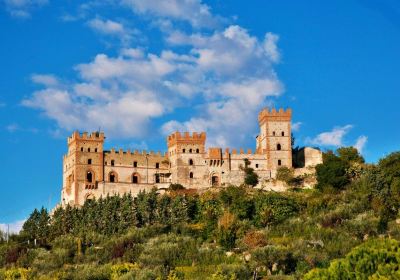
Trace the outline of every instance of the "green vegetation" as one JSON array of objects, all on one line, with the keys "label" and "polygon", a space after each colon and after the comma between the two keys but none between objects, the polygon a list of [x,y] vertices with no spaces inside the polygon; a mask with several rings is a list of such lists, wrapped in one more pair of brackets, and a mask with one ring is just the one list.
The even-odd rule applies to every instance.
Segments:
[{"label": "green vegetation", "polygon": [[[329,152],[324,155],[325,162],[317,167],[318,188],[311,190],[294,189],[284,193],[266,192],[249,187],[249,183],[217,189],[213,188],[203,194],[194,194],[185,190],[179,185],[172,185],[166,194],[160,195],[155,190],[136,196],[108,197],[98,200],[88,201],[80,208],[57,208],[51,216],[46,209],[34,210],[24,225],[21,233],[10,237],[8,244],[0,233],[0,279],[276,279],[399,279],[400,241],[400,227],[398,223],[400,202],[400,153],[393,153],[374,165],[365,164],[361,156],[353,148],[341,148],[335,153]],[[289,169],[283,169],[277,172],[282,180],[291,182],[294,173]]]}]

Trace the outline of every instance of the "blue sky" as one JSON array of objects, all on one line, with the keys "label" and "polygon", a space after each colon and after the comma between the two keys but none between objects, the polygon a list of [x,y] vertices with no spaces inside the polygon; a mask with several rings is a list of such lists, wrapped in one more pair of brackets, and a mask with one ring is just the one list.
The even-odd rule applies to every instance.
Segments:
[{"label": "blue sky", "polygon": [[265,106],[293,108],[293,124],[297,144],[332,149],[344,145],[355,145],[370,163],[400,148],[399,110],[400,94],[399,76],[400,54],[400,2],[394,0],[378,1],[369,0],[307,1],[274,0],[262,1],[141,0],[75,1],[27,0],[2,0],[0,4],[0,50],[2,66],[0,70],[0,137],[2,166],[1,173],[0,224],[21,222],[35,207],[52,207],[59,201],[62,182],[62,156],[66,150],[66,138],[75,129],[91,131],[100,128],[107,133],[107,147],[165,150],[165,136],[173,130],[205,130],[208,134],[208,145],[235,148],[254,148],[257,131],[256,113]]}]

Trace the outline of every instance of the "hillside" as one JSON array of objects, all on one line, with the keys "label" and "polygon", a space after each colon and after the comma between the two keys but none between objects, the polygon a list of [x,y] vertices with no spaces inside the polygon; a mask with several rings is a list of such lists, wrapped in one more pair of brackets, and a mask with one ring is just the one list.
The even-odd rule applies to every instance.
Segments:
[{"label": "hillside", "polygon": [[279,178],[290,186],[286,192],[278,193],[258,190],[246,185],[212,189],[200,194],[172,185],[166,194],[157,194],[156,189],[148,193],[141,192],[135,199],[129,195],[87,201],[82,208],[58,208],[51,217],[46,209],[34,210],[19,235],[12,236],[8,244],[2,238],[0,248],[0,279],[341,279],[397,279],[400,259],[400,226],[397,219],[400,202],[400,153],[394,153],[382,159],[376,165],[366,164],[354,148],[343,148],[324,154],[324,163],[316,167],[317,186],[313,190],[301,188],[303,178],[296,178],[290,170],[284,169],[279,170]]}]

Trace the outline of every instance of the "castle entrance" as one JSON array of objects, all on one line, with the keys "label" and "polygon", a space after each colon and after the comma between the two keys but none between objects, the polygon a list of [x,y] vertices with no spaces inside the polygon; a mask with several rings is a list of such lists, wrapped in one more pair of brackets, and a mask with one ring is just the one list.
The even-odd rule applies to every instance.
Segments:
[{"label": "castle entrance", "polygon": [[213,175],[211,179],[212,186],[218,186],[219,184],[219,177],[215,175]]}]

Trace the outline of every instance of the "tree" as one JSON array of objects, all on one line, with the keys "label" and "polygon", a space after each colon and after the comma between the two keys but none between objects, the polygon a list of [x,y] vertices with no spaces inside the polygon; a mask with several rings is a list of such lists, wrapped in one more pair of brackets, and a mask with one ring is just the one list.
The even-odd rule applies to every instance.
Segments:
[{"label": "tree", "polygon": [[349,166],[349,163],[343,160],[339,157],[334,154],[334,153],[330,151],[323,154],[323,163],[316,165],[316,176],[318,182],[316,188],[323,189],[329,187],[336,189],[341,189],[349,183],[349,179],[347,176],[346,171]]},{"label": "tree", "polygon": [[337,153],[339,157],[339,158],[348,163],[356,162],[359,163],[363,163],[365,162],[364,158],[360,155],[357,149],[353,147],[342,147],[337,149]]},{"label": "tree", "polygon": [[391,239],[382,239],[380,240],[371,240],[357,247],[352,249],[350,253],[344,258],[332,261],[328,268],[322,269],[314,269],[307,273],[303,279],[307,280],[344,279],[400,279],[400,244],[398,241]]},{"label": "tree", "polygon": [[245,178],[244,183],[249,186],[253,186],[253,187],[257,185],[259,181],[258,176],[258,174],[254,172],[254,169],[248,166],[252,163],[246,158],[244,160],[245,165],[244,168],[242,168],[245,173]]}]

